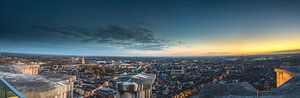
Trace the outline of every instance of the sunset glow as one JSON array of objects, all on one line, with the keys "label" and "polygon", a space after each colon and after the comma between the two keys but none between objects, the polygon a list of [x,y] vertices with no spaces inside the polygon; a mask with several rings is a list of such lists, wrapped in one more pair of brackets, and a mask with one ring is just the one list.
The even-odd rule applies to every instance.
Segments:
[{"label": "sunset glow", "polygon": [[[1,45],[0,52],[26,53],[47,54],[78,55],[113,56],[211,56],[234,55],[276,54],[285,53],[299,53],[300,47],[300,16],[299,12],[300,6],[296,3],[288,3],[261,1],[244,1],[228,2],[225,4],[215,1],[202,1],[184,2],[179,0],[171,3],[166,1],[162,2],[158,1],[148,2],[150,1],[133,2],[129,3],[124,1],[118,3],[124,6],[117,6],[113,1],[77,2],[70,2],[66,1],[58,2],[35,2],[35,4],[28,4],[22,1],[18,2],[12,2],[0,3],[2,10],[0,10],[1,16],[0,43]],[[49,7],[49,3],[54,4]],[[110,8],[115,5],[114,9]]]}]

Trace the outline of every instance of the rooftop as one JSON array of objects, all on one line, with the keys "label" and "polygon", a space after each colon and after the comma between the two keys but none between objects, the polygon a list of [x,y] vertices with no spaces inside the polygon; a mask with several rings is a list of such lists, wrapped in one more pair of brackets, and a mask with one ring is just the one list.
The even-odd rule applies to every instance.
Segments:
[{"label": "rooftop", "polygon": [[273,91],[284,94],[293,95],[298,95],[300,96],[300,73],[296,73],[292,78],[282,85],[275,89]]},{"label": "rooftop", "polygon": [[233,96],[231,95],[238,96],[250,96],[254,97],[258,95],[257,94],[260,96],[271,96],[273,98],[275,97],[278,98],[292,97],[290,98],[298,97],[296,98],[300,97],[300,68],[286,67],[288,68],[284,68],[278,69],[276,70],[291,72],[296,74],[292,77],[292,78],[282,85],[277,88],[272,89],[274,90],[268,91],[259,91],[253,87],[253,86],[246,82],[239,83],[219,84],[205,84],[202,89],[199,93],[199,94],[194,96],[194,97],[201,98],[209,98],[219,96]]},{"label": "rooftop", "polygon": [[156,75],[154,74],[136,74],[134,75],[123,75],[119,76],[116,80],[114,80],[117,84],[126,85],[132,84],[143,85],[143,89],[148,89],[152,87],[152,85],[154,82],[156,78]]},{"label": "rooftop", "polygon": [[244,95],[246,96],[251,95],[255,95],[257,91],[255,88],[248,83],[247,82],[243,82],[241,83],[237,83],[221,84],[204,84],[201,91],[200,92],[199,96],[197,97],[204,98],[208,98],[214,96],[218,96],[235,95]]},{"label": "rooftop", "polygon": [[17,89],[21,92],[23,93],[30,92],[41,92],[53,89],[58,85],[62,85],[66,83],[71,79],[75,79],[75,76],[73,76],[49,73],[49,74],[30,75],[21,74],[19,73],[15,73],[15,71],[10,68],[12,68],[11,65],[0,65],[0,76],[7,80],[10,83]]}]

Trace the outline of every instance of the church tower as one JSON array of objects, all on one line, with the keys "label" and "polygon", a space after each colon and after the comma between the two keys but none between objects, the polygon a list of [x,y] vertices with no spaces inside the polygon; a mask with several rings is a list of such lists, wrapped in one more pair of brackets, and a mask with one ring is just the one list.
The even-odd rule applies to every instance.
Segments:
[{"label": "church tower", "polygon": [[82,59],[82,64],[86,64],[84,57],[84,55]]}]

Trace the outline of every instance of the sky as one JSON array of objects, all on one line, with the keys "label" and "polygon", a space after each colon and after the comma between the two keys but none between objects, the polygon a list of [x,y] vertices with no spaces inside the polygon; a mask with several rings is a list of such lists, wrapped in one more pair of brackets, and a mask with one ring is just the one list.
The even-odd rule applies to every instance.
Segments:
[{"label": "sky", "polygon": [[300,52],[300,0],[0,0],[0,52],[26,53],[43,54],[74,55],[109,56],[208,56],[231,55],[249,55],[279,53],[291,53]]}]

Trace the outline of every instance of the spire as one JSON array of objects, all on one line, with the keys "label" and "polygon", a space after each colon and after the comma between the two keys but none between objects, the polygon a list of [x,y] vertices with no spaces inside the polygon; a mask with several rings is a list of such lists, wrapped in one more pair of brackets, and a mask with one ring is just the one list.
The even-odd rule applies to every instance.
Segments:
[{"label": "spire", "polygon": [[86,64],[85,63],[84,55],[82,59],[82,64]]}]

